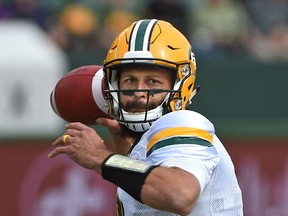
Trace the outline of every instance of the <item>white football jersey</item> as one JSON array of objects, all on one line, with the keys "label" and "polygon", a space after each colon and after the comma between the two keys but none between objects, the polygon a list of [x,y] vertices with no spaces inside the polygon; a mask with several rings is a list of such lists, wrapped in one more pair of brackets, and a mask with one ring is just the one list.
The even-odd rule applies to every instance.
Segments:
[{"label": "white football jersey", "polygon": [[[169,113],[158,119],[133,147],[128,157],[151,164],[169,167],[178,167],[191,173],[198,178],[201,188],[201,193],[195,207],[189,216],[242,216],[243,212],[242,195],[236,177],[233,164],[230,157],[219,139],[216,137],[213,124],[206,118],[200,114],[193,111],[184,110]],[[117,205],[118,215],[133,216],[171,216],[175,214],[155,209],[148,206],[137,201],[119,187],[117,193]]]}]

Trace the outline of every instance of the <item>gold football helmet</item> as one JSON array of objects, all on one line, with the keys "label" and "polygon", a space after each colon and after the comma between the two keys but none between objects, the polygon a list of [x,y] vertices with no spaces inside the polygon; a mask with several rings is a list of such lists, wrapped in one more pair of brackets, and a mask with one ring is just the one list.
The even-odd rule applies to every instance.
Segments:
[{"label": "gold football helmet", "polygon": [[[144,19],[136,22],[119,34],[113,42],[109,50],[103,67],[104,71],[105,89],[105,94],[109,107],[109,113],[121,123],[125,124],[130,129],[134,131],[141,132],[146,131],[150,127],[152,123],[166,113],[186,109],[197,90],[194,90],[194,84],[196,72],[196,62],[192,48],[185,36],[169,23],[165,21],[153,19]],[[119,92],[122,92],[118,87],[118,78],[117,73],[120,66],[127,64],[138,64],[141,68],[141,64],[150,64],[170,69],[175,72],[175,80],[174,87],[168,93],[161,105],[154,109],[141,113],[128,113],[122,108],[119,102]],[[162,90],[146,90],[148,94],[158,93]]]}]

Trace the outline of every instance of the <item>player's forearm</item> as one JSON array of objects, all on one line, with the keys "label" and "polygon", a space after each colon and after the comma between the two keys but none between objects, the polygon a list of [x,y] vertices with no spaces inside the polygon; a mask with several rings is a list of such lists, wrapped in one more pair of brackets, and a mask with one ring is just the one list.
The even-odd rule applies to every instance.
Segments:
[{"label": "player's forearm", "polygon": [[115,184],[124,190],[134,198],[139,201],[149,205],[154,208],[172,212],[182,215],[184,215],[192,211],[200,192],[200,186],[197,179],[191,174],[179,168],[171,168],[151,165],[144,162],[128,158],[122,155],[112,154],[103,161],[101,168],[103,178]]},{"label": "player's forearm", "polygon": [[185,215],[189,214],[192,210],[199,195],[200,191],[200,186],[197,179],[191,174],[183,170],[176,168],[157,167],[149,174],[142,188],[141,193],[141,198],[144,203],[154,208],[176,213],[180,215]]}]

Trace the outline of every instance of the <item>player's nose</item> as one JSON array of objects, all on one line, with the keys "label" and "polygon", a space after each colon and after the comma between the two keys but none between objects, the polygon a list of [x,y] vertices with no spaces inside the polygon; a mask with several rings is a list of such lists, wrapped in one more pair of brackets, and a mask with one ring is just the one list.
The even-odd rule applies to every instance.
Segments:
[{"label": "player's nose", "polygon": [[[137,91],[135,91],[134,95],[138,97],[145,98],[147,97],[147,91],[144,90],[147,90],[148,88],[144,81],[139,80],[137,84]],[[142,89],[143,91],[141,91]]]}]

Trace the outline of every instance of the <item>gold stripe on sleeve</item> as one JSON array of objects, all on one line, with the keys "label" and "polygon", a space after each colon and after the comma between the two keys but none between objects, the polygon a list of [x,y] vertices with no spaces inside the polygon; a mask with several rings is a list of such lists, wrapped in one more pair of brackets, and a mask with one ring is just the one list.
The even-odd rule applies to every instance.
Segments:
[{"label": "gold stripe on sleeve", "polygon": [[165,138],[176,136],[184,136],[197,137],[206,140],[212,144],[213,144],[213,135],[206,131],[201,129],[188,127],[179,127],[175,128],[171,128],[163,130],[155,134],[151,139],[146,148],[147,151],[156,143],[162,139]]}]

